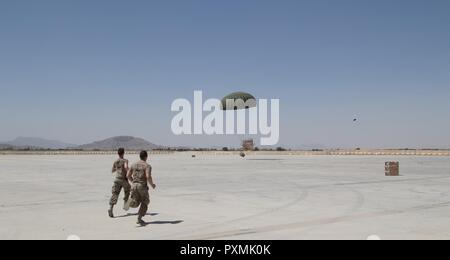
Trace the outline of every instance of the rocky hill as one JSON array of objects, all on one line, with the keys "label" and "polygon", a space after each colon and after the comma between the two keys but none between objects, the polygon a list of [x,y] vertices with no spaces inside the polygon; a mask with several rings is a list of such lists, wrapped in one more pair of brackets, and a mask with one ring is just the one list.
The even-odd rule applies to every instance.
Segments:
[{"label": "rocky hill", "polygon": [[65,149],[67,148],[76,146],[76,145],[63,142],[55,140],[50,140],[41,138],[31,137],[19,137],[14,140],[9,142],[4,143],[5,146],[8,145],[12,147],[18,148],[22,148],[26,147],[44,149]]},{"label": "rocky hill", "polygon": [[152,143],[144,139],[128,136],[117,136],[119,137],[114,137],[106,139],[101,141],[97,141],[92,143],[79,146],[74,148],[84,150],[115,150],[120,148],[124,148],[127,150],[153,150],[163,148],[163,147]]}]

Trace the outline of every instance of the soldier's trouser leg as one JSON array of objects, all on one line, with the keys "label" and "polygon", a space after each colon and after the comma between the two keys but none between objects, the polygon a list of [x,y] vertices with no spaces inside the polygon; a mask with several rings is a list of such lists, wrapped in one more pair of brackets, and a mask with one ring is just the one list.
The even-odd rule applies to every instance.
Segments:
[{"label": "soldier's trouser leg", "polygon": [[110,205],[113,206],[117,204],[118,200],[122,187],[121,183],[119,181],[115,181],[112,188],[112,196],[110,200]]},{"label": "soldier's trouser leg", "polygon": [[131,186],[128,182],[128,181],[125,180],[123,184],[123,186],[125,194],[124,201],[127,202],[129,200],[131,192]]},{"label": "soldier's trouser leg", "polygon": [[137,184],[133,184],[131,190],[130,201],[130,207],[133,208],[138,208],[140,204],[141,199],[140,198],[138,187],[138,185]]},{"label": "soldier's trouser leg", "polygon": [[149,192],[149,188],[146,186],[140,186],[138,189],[139,196],[140,200],[140,206],[138,219],[142,219],[147,213],[148,209],[148,205],[150,204]]},{"label": "soldier's trouser leg", "polygon": [[139,210],[138,219],[142,219],[147,213],[148,209],[148,205],[143,203],[141,203]]}]

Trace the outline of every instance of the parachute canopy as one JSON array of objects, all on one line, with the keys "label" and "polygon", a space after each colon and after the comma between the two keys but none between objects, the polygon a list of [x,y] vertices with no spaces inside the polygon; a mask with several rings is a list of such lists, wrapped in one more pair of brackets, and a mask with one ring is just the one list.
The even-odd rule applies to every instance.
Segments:
[{"label": "parachute canopy", "polygon": [[222,110],[238,110],[249,109],[257,106],[256,98],[252,95],[248,93],[242,92],[236,92],[231,94],[230,94],[223,98],[221,102],[222,104]]}]

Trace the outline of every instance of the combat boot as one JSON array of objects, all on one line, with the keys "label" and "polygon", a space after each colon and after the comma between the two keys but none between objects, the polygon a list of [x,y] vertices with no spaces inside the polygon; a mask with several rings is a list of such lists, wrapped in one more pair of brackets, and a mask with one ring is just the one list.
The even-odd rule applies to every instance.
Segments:
[{"label": "combat boot", "polygon": [[113,207],[112,205],[111,207],[108,211],[108,214],[110,218],[114,218]]},{"label": "combat boot", "polygon": [[138,225],[142,226],[146,226],[146,222],[141,218],[138,218],[137,223]]},{"label": "combat boot", "polygon": [[128,200],[124,202],[124,204],[123,208],[125,211],[129,211],[131,203],[131,199],[128,199]]}]

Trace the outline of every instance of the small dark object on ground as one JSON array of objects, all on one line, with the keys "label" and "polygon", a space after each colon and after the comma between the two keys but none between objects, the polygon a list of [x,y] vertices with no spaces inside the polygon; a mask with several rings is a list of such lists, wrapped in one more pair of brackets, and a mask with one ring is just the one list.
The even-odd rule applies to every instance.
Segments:
[{"label": "small dark object on ground", "polygon": [[243,159],[244,158],[246,157],[246,154],[243,152],[241,152],[240,155]]},{"label": "small dark object on ground", "polygon": [[385,175],[388,176],[399,176],[399,162],[386,162],[385,165]]}]

